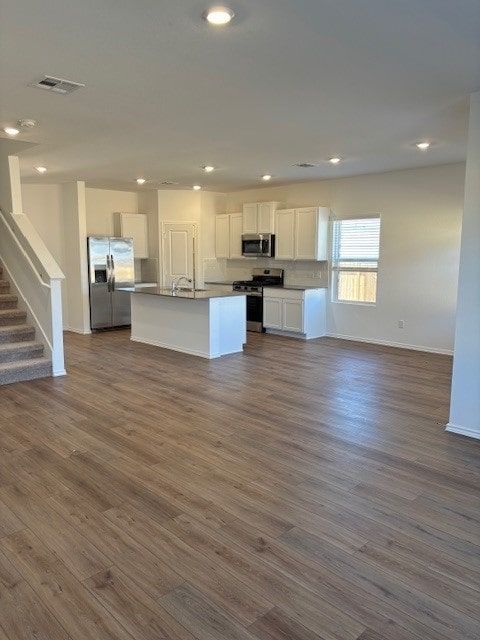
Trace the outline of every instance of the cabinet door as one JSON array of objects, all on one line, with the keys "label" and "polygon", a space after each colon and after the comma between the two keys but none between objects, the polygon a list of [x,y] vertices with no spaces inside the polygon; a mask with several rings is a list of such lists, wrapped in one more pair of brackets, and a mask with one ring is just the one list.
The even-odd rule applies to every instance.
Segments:
[{"label": "cabinet door", "polygon": [[282,298],[273,298],[263,297],[263,325],[268,328],[272,328],[280,330],[282,329]]},{"label": "cabinet door", "polygon": [[257,232],[262,234],[267,233],[274,233],[274,219],[275,207],[274,203],[268,202],[263,203],[258,203]]},{"label": "cabinet door", "polygon": [[121,227],[121,236],[126,238],[131,237],[133,240],[134,258],[137,259],[148,258],[148,246],[147,223],[147,218],[145,214],[125,213],[120,213]]},{"label": "cabinet door", "polygon": [[216,258],[230,258],[230,230],[229,215],[227,214],[216,215],[215,222],[216,227],[215,248]]},{"label": "cabinet door", "polygon": [[318,212],[317,208],[303,208],[296,210],[295,241],[295,256],[297,260],[318,260]]},{"label": "cabinet door", "polygon": [[257,214],[258,208],[257,204],[243,204],[243,233],[257,233]]},{"label": "cabinet door", "polygon": [[283,323],[282,328],[286,331],[304,333],[304,313],[303,300],[293,300],[283,299]]},{"label": "cabinet door", "polygon": [[276,244],[275,255],[276,259],[292,260],[296,257],[294,252],[295,246],[294,238],[295,230],[295,212],[292,208],[287,210],[278,210],[275,214],[275,240]]},{"label": "cabinet door", "polygon": [[234,259],[242,258],[242,238],[241,238],[243,230],[243,217],[242,213],[234,213],[229,215],[230,221],[230,258]]}]

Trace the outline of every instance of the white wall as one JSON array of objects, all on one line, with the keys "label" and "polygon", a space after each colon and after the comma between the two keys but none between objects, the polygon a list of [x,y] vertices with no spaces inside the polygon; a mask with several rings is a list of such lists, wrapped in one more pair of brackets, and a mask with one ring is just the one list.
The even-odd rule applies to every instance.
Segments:
[{"label": "white wall", "polygon": [[66,328],[79,333],[90,333],[89,302],[86,231],[86,198],[84,182],[62,184],[62,205],[64,225],[66,231],[64,235],[65,259],[64,271],[66,278],[67,309]]},{"label": "white wall", "polygon": [[451,403],[448,430],[480,439],[480,92],[471,96],[465,189],[465,201],[462,233],[455,342]]},{"label": "white wall", "polygon": [[121,212],[138,213],[138,200],[137,193],[132,191],[121,191],[91,188],[86,188],[87,235],[88,236],[110,236],[114,235],[114,212]]},{"label": "white wall", "polygon": [[19,161],[17,154],[29,147],[35,146],[32,143],[0,138],[0,208],[6,213],[23,213]]},{"label": "white wall", "polygon": [[38,233],[55,259],[63,270],[65,256],[64,237],[63,205],[62,200],[62,189],[61,185],[55,184],[39,185],[41,184],[22,184],[22,195],[24,212],[35,227]]},{"label": "white wall", "polygon": [[[275,200],[283,202],[287,207],[315,205],[331,206],[333,216],[381,214],[381,249],[377,303],[376,307],[333,303],[328,303],[327,328],[329,334],[356,339],[450,353],[453,348],[455,317],[465,165],[457,164],[322,181],[259,189],[227,194],[227,211],[241,210],[242,203]],[[398,329],[398,320],[404,320],[404,329]]]}]

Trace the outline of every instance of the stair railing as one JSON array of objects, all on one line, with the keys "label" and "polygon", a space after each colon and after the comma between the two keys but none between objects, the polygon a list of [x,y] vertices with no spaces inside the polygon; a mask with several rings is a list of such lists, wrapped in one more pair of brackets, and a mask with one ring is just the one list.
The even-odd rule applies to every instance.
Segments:
[{"label": "stair railing", "polygon": [[61,281],[65,278],[63,273],[26,215],[22,213],[17,214],[7,213],[0,210],[0,259],[9,279],[26,306],[31,320],[41,335],[45,346],[52,360],[52,375],[56,376],[65,375],[63,333]]}]

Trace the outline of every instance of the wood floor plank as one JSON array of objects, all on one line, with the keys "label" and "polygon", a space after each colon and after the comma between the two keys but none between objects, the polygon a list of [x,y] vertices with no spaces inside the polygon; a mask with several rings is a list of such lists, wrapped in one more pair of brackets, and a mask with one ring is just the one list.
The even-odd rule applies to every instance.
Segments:
[{"label": "wood floor plank", "polygon": [[244,628],[240,626],[200,593],[188,584],[184,584],[163,597],[160,602],[165,609],[200,640],[244,640],[255,640],[254,636]]},{"label": "wood floor plank", "polygon": [[325,640],[321,635],[306,628],[302,625],[289,617],[277,607],[268,612],[251,625],[250,630],[261,640],[285,640],[289,638],[296,640]]},{"label": "wood floor plank", "polygon": [[232,617],[247,626],[264,613],[274,606],[260,590],[247,590],[238,576],[232,574],[219,563],[206,558],[173,533],[130,505],[123,508],[112,509],[105,513],[105,517],[128,533],[166,564],[171,567],[193,586],[228,613]]},{"label": "wood floor plank", "polygon": [[0,488],[0,497],[32,531],[58,556],[75,576],[82,579],[91,575],[110,565],[109,559],[64,519],[56,514],[49,506],[45,500],[41,500],[28,494],[28,490],[18,483],[18,484]]},{"label": "wood floor plank", "polygon": [[[354,590],[348,578],[341,576],[318,564],[311,556],[305,557],[298,553],[281,540],[268,537],[239,521],[224,526],[219,532],[226,547],[233,543],[245,549],[260,565],[266,563],[275,567],[291,579],[305,586],[325,600],[347,612],[366,626],[381,632],[388,630],[388,637],[393,640],[421,640],[443,637],[412,617],[401,613],[390,601],[376,596],[362,589],[356,584]],[[330,543],[322,539],[322,547],[329,548]]]},{"label": "wood floor plank", "polygon": [[0,540],[0,547],[34,590],[48,611],[54,614],[66,631],[75,637],[91,640],[132,640],[132,636],[118,623],[96,599],[42,544],[39,539],[26,530],[24,530]]},{"label": "wood floor plank", "polygon": [[140,589],[153,599],[158,598],[185,581],[175,569],[163,562],[143,545],[107,519],[102,514],[91,509],[87,502],[70,492],[62,494],[52,497],[50,504],[59,514],[70,522],[77,529],[79,533],[97,547],[109,560],[109,565],[115,565],[138,585]]},{"label": "wood floor plank", "polygon": [[415,618],[420,622],[452,640],[476,639],[480,628],[478,618],[474,619],[424,593],[417,590],[411,584],[405,585],[391,577],[386,573],[367,562],[363,562],[352,556],[346,556],[340,557],[333,548],[326,549],[324,544],[314,536],[298,529],[293,529],[281,537],[285,542],[308,557],[313,557],[318,563],[349,580],[372,595],[387,597],[400,610]]},{"label": "wood floor plank", "polygon": [[22,529],[26,526],[0,498],[0,538],[6,535],[13,533]]},{"label": "wood floor plank", "polygon": [[107,570],[89,578],[85,583],[91,592],[105,607],[131,634],[137,640],[195,640],[195,637],[172,616],[157,602],[138,589],[138,586],[114,566]]},{"label": "wood floor plank", "polygon": [[219,562],[226,570],[239,576],[246,587],[259,593],[268,593],[275,603],[307,627],[313,630],[321,627],[326,640],[356,638],[364,629],[363,625],[352,618],[345,612],[316,596],[302,585],[291,581],[274,567],[262,567],[239,547],[233,544],[228,545],[220,538],[217,530],[208,529],[183,515],[164,525],[187,544],[213,561]]},{"label": "wood floor plank", "polygon": [[[213,639],[302,640],[471,640],[480,636],[480,619],[476,606],[480,593],[479,497],[480,443],[444,431],[448,418],[452,357],[327,338],[306,341],[249,332],[245,352],[210,361],[130,341],[128,329],[89,335],[66,334],[67,376],[0,386],[0,640],[46,639],[59,640]],[[123,372],[107,385],[111,370]]]}]

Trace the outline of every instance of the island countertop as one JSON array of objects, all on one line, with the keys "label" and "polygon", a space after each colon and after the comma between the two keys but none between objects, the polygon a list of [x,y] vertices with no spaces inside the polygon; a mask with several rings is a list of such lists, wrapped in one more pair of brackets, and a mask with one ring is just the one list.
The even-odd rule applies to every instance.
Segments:
[{"label": "island countertop", "polygon": [[149,295],[192,300],[202,300],[227,297],[246,296],[245,292],[240,292],[199,289],[194,291],[190,290],[179,289],[174,291],[170,288],[156,286],[158,287],[126,287],[118,288],[119,291],[127,292],[145,295]]}]

